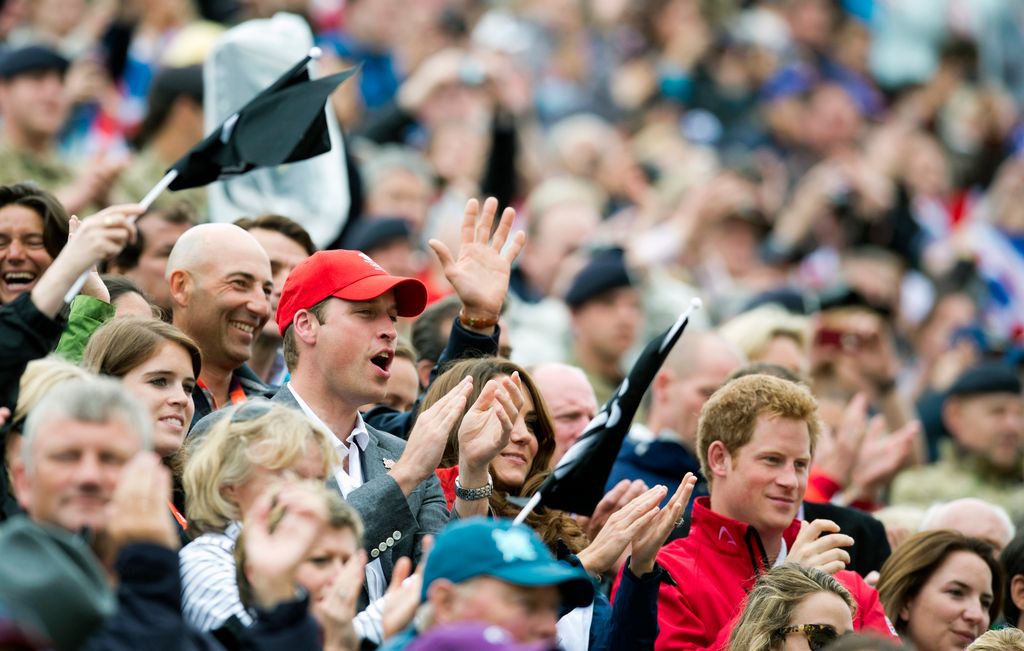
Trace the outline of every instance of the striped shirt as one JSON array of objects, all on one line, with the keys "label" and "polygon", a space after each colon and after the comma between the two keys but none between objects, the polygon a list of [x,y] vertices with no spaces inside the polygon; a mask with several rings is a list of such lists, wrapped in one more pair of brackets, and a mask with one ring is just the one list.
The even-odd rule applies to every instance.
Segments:
[{"label": "striped shirt", "polygon": [[231,616],[235,616],[244,626],[253,624],[253,618],[242,605],[238,589],[234,553],[235,544],[241,531],[241,524],[233,521],[223,533],[207,533],[200,536],[180,550],[179,560],[182,588],[182,607],[185,620],[199,631],[210,631],[220,628]]}]

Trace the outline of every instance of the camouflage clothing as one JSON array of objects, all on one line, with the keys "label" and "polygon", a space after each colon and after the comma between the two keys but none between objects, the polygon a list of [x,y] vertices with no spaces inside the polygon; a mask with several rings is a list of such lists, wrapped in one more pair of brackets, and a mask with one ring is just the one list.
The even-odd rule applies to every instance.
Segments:
[{"label": "camouflage clothing", "polygon": [[[114,203],[137,203],[160,181],[170,164],[160,160],[153,150],[147,148],[140,152],[115,183],[111,195]],[[154,209],[166,209],[179,202],[189,202],[196,211],[198,221],[203,222],[208,221],[206,192],[205,188],[194,188],[178,191],[164,191],[153,203]]]},{"label": "camouflage clothing", "polygon": [[907,470],[900,474],[893,483],[890,502],[895,505],[904,504],[927,507],[936,502],[943,502],[965,497],[979,498],[1005,508],[1015,520],[1024,517],[1024,475],[1019,464],[1012,473],[994,467],[986,460],[978,456],[956,448],[951,442],[946,442],[940,459],[937,463]]},{"label": "camouflage clothing", "polygon": [[55,154],[41,156],[35,153],[16,149],[5,143],[0,145],[0,184],[4,185],[29,181],[48,191],[54,192],[71,184],[74,178],[74,171]]}]

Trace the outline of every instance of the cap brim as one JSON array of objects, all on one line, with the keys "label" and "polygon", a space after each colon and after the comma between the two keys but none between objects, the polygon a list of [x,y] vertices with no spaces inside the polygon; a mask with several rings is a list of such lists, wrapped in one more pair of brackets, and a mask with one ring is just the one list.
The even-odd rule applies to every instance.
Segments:
[{"label": "cap brim", "polygon": [[426,308],[427,292],[425,285],[419,279],[386,275],[374,275],[354,282],[331,295],[346,300],[365,301],[374,299],[390,290],[394,290],[398,315],[402,317],[416,317]]},{"label": "cap brim", "polygon": [[487,574],[512,584],[527,587],[557,586],[561,592],[563,609],[569,610],[590,605],[594,597],[594,586],[587,574],[582,570],[560,562],[545,562],[533,565],[522,564],[502,568]]}]

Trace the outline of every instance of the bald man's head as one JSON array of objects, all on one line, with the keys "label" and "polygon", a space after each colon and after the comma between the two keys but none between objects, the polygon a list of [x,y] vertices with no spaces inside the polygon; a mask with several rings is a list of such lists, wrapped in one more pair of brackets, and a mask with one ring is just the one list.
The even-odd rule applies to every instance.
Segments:
[{"label": "bald man's head", "polygon": [[991,544],[999,554],[1015,536],[1015,528],[1006,510],[999,506],[978,498],[962,498],[942,504],[934,505],[926,512],[921,524],[921,531],[946,529],[956,531],[968,536],[983,540]]},{"label": "bald man's head", "polygon": [[599,406],[593,389],[581,368],[561,363],[545,363],[535,367],[529,372],[546,403],[554,423],[556,444],[556,449],[551,462],[553,467],[580,436],[590,421],[596,414]]},{"label": "bald man's head", "polygon": [[269,317],[273,286],[270,262],[265,250],[251,234],[232,224],[203,224],[188,230],[178,239],[168,259],[167,276],[172,300],[174,324],[194,338],[202,351],[205,371],[208,365],[214,370],[233,371],[250,358],[252,344]]},{"label": "bald man's head", "polygon": [[695,440],[700,412],[705,402],[726,380],[730,374],[745,364],[746,360],[742,353],[713,330],[686,330],[666,360],[662,368],[656,376],[652,386],[652,402],[648,424],[655,434],[668,429],[692,450]]}]

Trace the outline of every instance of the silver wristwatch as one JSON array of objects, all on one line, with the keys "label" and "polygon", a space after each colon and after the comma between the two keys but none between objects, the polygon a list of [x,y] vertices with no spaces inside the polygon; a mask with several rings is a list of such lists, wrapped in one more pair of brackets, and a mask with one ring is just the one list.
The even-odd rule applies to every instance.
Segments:
[{"label": "silver wristwatch", "polygon": [[488,482],[486,486],[475,488],[464,488],[461,484],[460,479],[457,475],[455,482],[455,494],[457,498],[466,501],[475,501],[485,499],[491,496],[493,492],[493,479],[488,474]]}]

